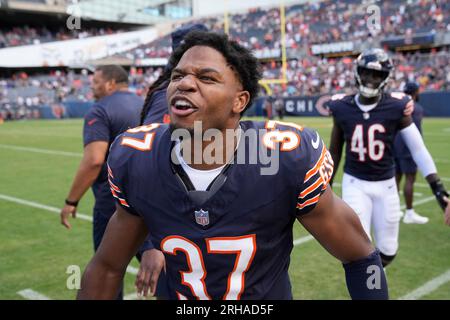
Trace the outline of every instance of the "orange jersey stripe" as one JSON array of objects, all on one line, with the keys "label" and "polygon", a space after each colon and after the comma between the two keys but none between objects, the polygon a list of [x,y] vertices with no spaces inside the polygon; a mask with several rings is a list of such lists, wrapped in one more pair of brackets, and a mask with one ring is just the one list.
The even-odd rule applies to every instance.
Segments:
[{"label": "orange jersey stripe", "polygon": [[297,209],[302,209],[307,206],[317,203],[320,197],[320,194],[302,203],[298,203],[297,205]]},{"label": "orange jersey stripe", "polygon": [[111,188],[115,190],[114,191],[121,193],[121,190],[115,185],[114,184],[108,177],[108,179],[109,183]]},{"label": "orange jersey stripe", "polygon": [[306,173],[304,182],[307,182],[311,177],[317,173],[320,168],[321,165],[326,154],[326,150],[325,146],[323,146],[320,158],[319,159],[316,163],[315,166]]},{"label": "orange jersey stripe", "polygon": [[121,204],[127,207],[129,207],[129,206],[125,199],[118,198]]},{"label": "orange jersey stripe", "polygon": [[313,192],[319,187],[322,185],[323,181],[322,182],[322,177],[319,177],[313,184],[301,192],[299,196],[301,198],[303,198],[309,194]]}]

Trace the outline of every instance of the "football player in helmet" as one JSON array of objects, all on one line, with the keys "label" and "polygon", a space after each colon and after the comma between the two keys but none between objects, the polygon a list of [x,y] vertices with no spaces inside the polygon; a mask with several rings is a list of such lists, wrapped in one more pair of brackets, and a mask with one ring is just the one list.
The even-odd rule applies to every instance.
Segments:
[{"label": "football player in helmet", "polygon": [[420,133],[411,117],[415,105],[410,97],[401,92],[384,93],[384,89],[393,71],[394,66],[387,53],[381,49],[370,49],[361,53],[353,65],[358,94],[348,95],[336,94],[326,104],[334,119],[334,123],[331,135],[330,152],[337,168],[340,162],[344,143],[346,144],[346,155],[342,187],[343,200],[353,208],[358,215],[369,238],[373,229],[376,245],[380,249],[384,267],[388,265],[397,254],[398,244],[399,223],[401,216],[399,195],[396,188],[393,148],[394,138],[398,131],[404,140],[416,164],[428,182],[441,208],[449,210],[447,200],[448,194],[439,178],[434,162],[424,143]]}]

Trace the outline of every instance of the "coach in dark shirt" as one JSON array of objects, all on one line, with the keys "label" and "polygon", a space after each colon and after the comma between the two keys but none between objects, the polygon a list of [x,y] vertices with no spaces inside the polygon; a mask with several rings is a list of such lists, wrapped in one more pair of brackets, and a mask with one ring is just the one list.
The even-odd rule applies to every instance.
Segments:
[{"label": "coach in dark shirt", "polygon": [[[94,246],[95,251],[99,247],[108,222],[115,211],[115,202],[110,190],[106,160],[110,146],[117,136],[128,129],[139,125],[139,116],[144,100],[128,90],[128,74],[122,67],[114,65],[99,66],[94,73],[92,84],[93,97],[97,100],[85,117],[83,133],[84,147],[83,157],[60,214],[62,224],[70,230],[71,226],[68,219],[71,214],[75,218],[78,202],[91,186],[95,197],[93,230]],[[160,261],[155,257],[155,261],[164,262],[161,252],[152,249],[155,255],[161,255]],[[152,248],[151,243],[147,242],[145,250]]]}]

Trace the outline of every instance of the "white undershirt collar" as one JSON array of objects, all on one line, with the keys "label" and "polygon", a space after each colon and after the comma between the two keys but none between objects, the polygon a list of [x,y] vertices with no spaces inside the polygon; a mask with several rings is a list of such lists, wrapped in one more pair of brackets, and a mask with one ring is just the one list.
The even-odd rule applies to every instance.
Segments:
[{"label": "white undershirt collar", "polygon": [[379,101],[373,104],[368,105],[362,104],[359,101],[359,95],[358,93],[355,97],[355,102],[359,109],[364,112],[368,112],[375,108],[378,104]]}]

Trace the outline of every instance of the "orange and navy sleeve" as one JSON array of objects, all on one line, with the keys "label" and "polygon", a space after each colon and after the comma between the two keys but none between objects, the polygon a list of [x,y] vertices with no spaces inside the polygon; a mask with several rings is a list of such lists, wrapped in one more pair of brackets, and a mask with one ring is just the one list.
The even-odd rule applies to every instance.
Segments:
[{"label": "orange and navy sleeve", "polygon": [[327,188],[333,173],[334,167],[332,158],[323,141],[317,132],[305,128],[302,133],[302,141],[301,152],[303,153],[302,172],[305,172],[300,179],[300,188],[297,201],[297,216],[302,215],[307,213],[314,209],[320,198]]},{"label": "orange and navy sleeve", "polygon": [[127,196],[127,170],[129,158],[122,153],[126,152],[126,148],[121,148],[120,143],[116,142],[122,137],[120,135],[113,144],[110,149],[110,150],[107,162],[108,180],[111,192],[116,201],[116,203],[120,206],[126,211],[134,215],[139,216],[139,214],[130,204],[129,198]]}]

